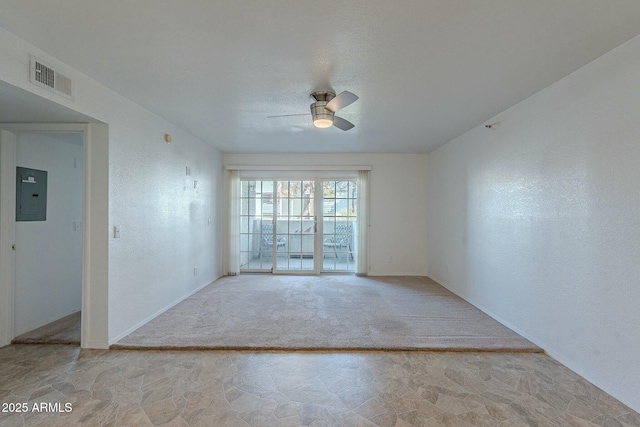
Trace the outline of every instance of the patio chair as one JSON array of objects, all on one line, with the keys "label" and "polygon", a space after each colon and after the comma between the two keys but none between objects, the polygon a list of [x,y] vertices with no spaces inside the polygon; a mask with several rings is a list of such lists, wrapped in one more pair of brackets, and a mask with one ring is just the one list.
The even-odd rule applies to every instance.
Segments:
[{"label": "patio chair", "polygon": [[[260,252],[261,256],[263,251],[270,254],[274,246],[273,231],[273,225],[270,223],[262,223],[262,234]],[[286,245],[286,238],[279,236],[277,236],[275,241],[276,251],[281,248],[284,248]]]},{"label": "patio chair", "polygon": [[323,248],[324,246],[323,257],[328,252],[333,251],[335,257],[337,258],[339,252],[344,252],[348,249],[349,257],[353,261],[353,254],[351,246],[352,236],[352,229],[351,224],[336,224],[333,236],[329,235],[323,239]]}]

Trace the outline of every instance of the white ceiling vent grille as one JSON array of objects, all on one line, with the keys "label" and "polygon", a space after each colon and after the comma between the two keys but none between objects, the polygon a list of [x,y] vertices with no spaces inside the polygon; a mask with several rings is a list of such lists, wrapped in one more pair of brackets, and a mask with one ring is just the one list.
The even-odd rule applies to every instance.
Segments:
[{"label": "white ceiling vent grille", "polygon": [[35,57],[31,55],[30,66],[30,80],[32,83],[52,91],[68,99],[73,99],[72,84],[72,80],[49,65],[41,61]]}]

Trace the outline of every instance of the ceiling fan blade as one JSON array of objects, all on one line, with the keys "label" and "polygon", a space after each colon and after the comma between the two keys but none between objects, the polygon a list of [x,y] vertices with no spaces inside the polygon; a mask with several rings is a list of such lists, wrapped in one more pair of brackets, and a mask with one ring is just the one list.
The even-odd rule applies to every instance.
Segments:
[{"label": "ceiling fan blade", "polygon": [[354,124],[344,119],[337,116],[334,116],[333,123],[334,126],[344,131],[348,131],[354,127]]},{"label": "ceiling fan blade", "polygon": [[294,114],[276,115],[268,116],[265,118],[274,118],[285,117],[304,116],[308,116],[312,115],[309,113],[305,113],[307,114]]},{"label": "ceiling fan blade", "polygon": [[332,99],[325,107],[327,109],[335,113],[337,111],[351,104],[360,98],[358,96],[348,91],[343,91]]}]

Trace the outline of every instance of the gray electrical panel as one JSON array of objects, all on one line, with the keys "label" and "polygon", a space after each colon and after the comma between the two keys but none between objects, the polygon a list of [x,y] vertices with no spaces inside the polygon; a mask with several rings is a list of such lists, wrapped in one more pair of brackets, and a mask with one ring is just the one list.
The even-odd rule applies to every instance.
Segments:
[{"label": "gray electrical panel", "polygon": [[17,167],[16,180],[16,221],[46,221],[47,191],[47,172],[28,168]]}]

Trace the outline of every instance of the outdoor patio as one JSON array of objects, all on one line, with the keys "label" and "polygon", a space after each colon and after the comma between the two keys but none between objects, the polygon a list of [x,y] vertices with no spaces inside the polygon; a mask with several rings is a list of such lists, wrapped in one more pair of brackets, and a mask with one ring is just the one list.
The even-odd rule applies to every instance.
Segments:
[{"label": "outdoor patio", "polygon": [[[358,228],[355,221],[330,219],[323,221],[322,234],[316,234],[314,229],[316,225],[314,219],[300,218],[285,220],[276,220],[277,233],[273,233],[273,223],[271,219],[257,218],[250,223],[249,233],[241,233],[241,271],[271,271],[274,266],[273,260],[275,256],[277,270],[284,271],[314,271],[314,257],[322,258],[321,271],[335,271],[356,272],[356,238],[354,231]],[[315,255],[315,241],[318,237],[322,239],[322,255]]]},{"label": "outdoor patio", "polygon": [[[298,271],[313,271],[314,267],[314,262],[313,258],[287,256],[287,254],[281,254],[276,257],[277,266],[279,270]],[[342,256],[335,257],[331,256],[326,256],[322,263],[322,271],[340,271],[355,272],[355,259],[346,254]],[[270,271],[273,267],[273,260],[271,254],[258,257],[250,260],[241,266],[241,271],[256,271],[263,270]]]}]

